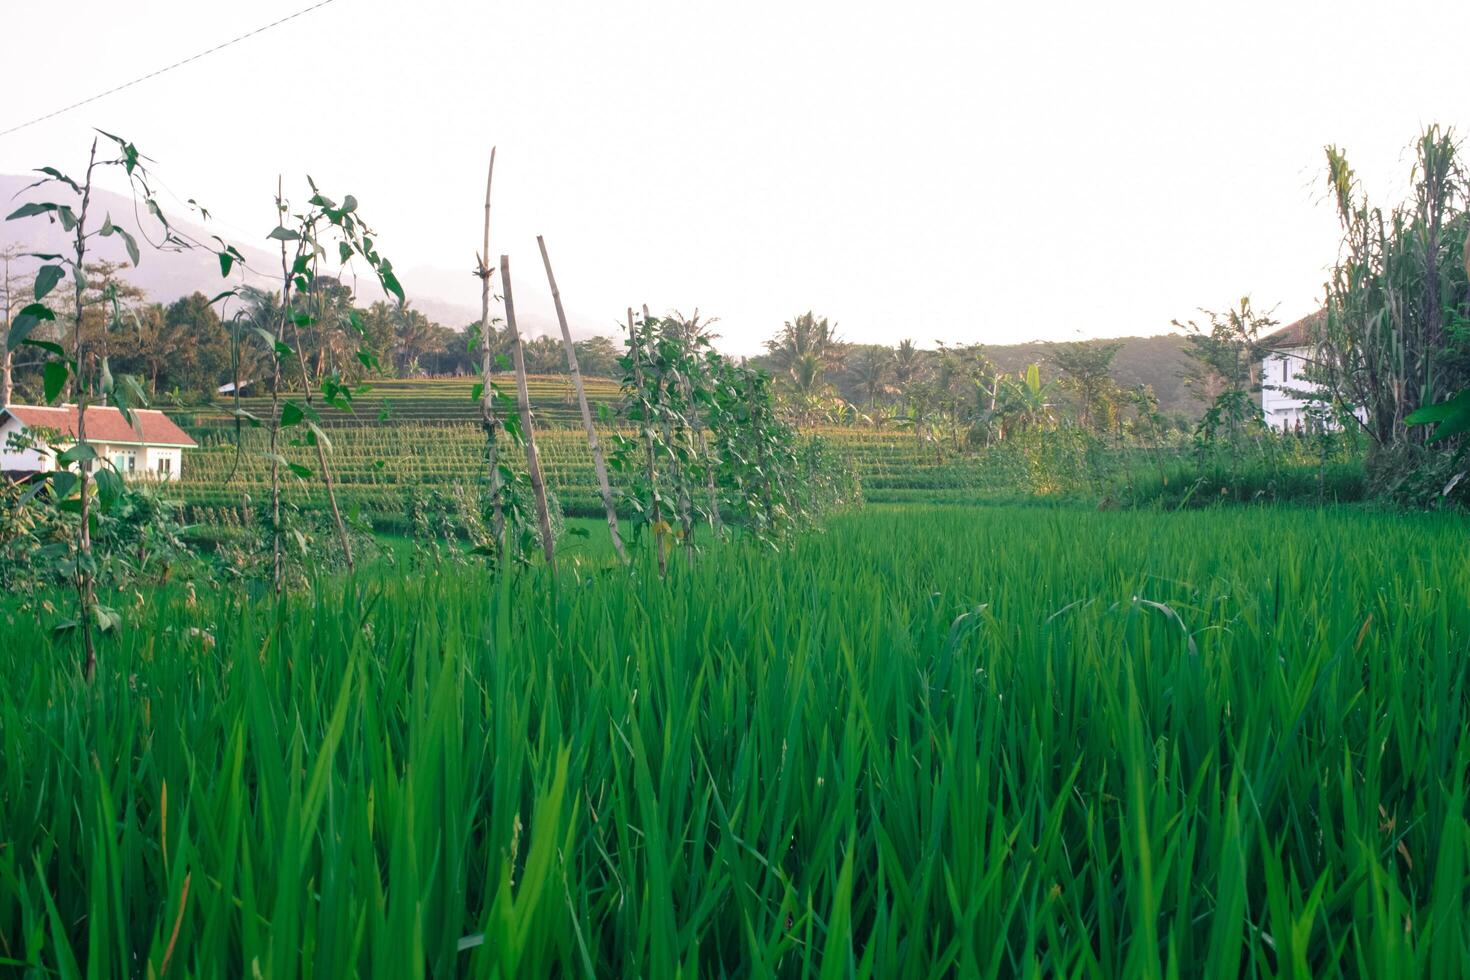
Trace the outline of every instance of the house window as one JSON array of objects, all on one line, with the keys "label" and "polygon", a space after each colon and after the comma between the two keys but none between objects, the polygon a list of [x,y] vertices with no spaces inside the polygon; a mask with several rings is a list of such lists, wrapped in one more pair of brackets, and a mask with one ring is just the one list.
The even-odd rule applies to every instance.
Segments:
[{"label": "house window", "polygon": [[1281,382],[1286,382],[1290,380],[1289,373],[1289,367],[1290,359],[1284,357],[1281,362],[1282,370]]},{"label": "house window", "polygon": [[136,471],[136,454],[131,452],[117,452],[110,455],[110,461],[115,469],[119,472],[132,473]]},{"label": "house window", "polygon": [[160,475],[167,476],[171,473],[172,465],[172,458],[167,456],[163,456],[158,459],[157,471]]}]

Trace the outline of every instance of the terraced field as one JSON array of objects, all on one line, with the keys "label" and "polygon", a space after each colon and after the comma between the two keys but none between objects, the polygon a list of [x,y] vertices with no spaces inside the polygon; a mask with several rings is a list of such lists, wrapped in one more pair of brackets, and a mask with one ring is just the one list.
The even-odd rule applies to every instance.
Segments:
[{"label": "terraced field", "polygon": [[[355,401],[355,412],[327,409],[321,413],[333,444],[332,465],[343,505],[383,524],[404,516],[413,494],[428,495],[478,480],[482,475],[484,442],[472,378],[379,381]],[[870,502],[964,502],[1003,491],[1007,476],[977,457],[938,452],[902,430],[829,428],[812,431],[853,464]],[[246,430],[244,450],[237,451],[230,403],[224,402],[209,409],[171,413],[200,443],[201,448],[189,454],[180,490],[194,521],[208,523],[226,510],[237,511],[247,500],[260,501],[268,489],[268,469],[261,430]],[[531,376],[528,381],[548,483],[568,515],[600,514],[594,474],[573,389],[565,376]],[[284,492],[289,503],[306,508],[325,507],[325,491],[318,480],[301,480],[289,478]],[[589,403],[613,405],[619,398],[618,382],[605,378],[587,378]],[[288,460],[316,470],[314,449],[292,445],[283,452]],[[263,419],[270,415],[269,398],[253,397],[241,399],[241,408]],[[515,465],[523,461],[512,451]]]},{"label": "terraced field", "polygon": [[[461,422],[454,424],[403,424],[372,427],[343,425],[331,430],[333,471],[343,506],[386,521],[404,515],[414,494],[427,496],[483,478],[484,433],[475,425]],[[964,501],[1001,492],[1005,475],[992,470],[981,458],[962,456],[940,457],[905,433],[833,428],[813,432],[853,465],[861,480],[866,497],[872,502]],[[178,488],[194,522],[209,522],[223,510],[238,510],[247,498],[259,502],[267,492],[269,471],[260,430],[249,430],[241,452],[233,445],[233,431],[220,428],[200,431],[201,448],[190,453]],[[582,430],[563,427],[544,429],[537,438],[548,483],[569,515],[590,515],[600,512],[590,454]],[[325,492],[320,481],[288,478],[284,491],[287,501],[306,508],[325,506]],[[288,459],[314,470],[317,465],[313,448],[289,445],[283,453]]]},{"label": "terraced field", "polygon": [[[473,391],[478,379],[466,376],[461,378],[388,380],[373,382],[370,390],[356,399],[353,413],[325,407],[321,412],[324,422],[331,427],[360,427],[387,424],[420,426],[473,424],[479,420],[479,407]],[[528,387],[538,422],[548,427],[580,425],[580,416],[571,382],[565,375],[529,376]],[[212,408],[171,413],[180,424],[196,433],[233,428],[230,402],[224,401]],[[590,403],[615,402],[619,394],[618,382],[605,378],[585,378],[585,386]],[[263,419],[270,415],[270,399],[259,395],[241,398],[241,408]],[[500,375],[496,382],[508,392],[514,392],[514,379],[509,375]]]}]

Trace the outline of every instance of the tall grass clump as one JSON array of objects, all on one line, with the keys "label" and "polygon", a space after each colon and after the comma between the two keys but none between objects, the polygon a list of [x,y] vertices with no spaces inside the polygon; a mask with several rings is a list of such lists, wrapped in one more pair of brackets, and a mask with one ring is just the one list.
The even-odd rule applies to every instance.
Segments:
[{"label": "tall grass clump", "polygon": [[1463,525],[1451,517],[1258,509],[1171,513],[992,508],[871,510],[839,516],[781,553],[731,542],[659,579],[646,551],[629,571],[486,573],[324,582],[275,604],[164,588],[138,615],[138,628],[107,637],[95,684],[83,684],[74,656],[21,618],[0,647],[0,963],[35,976],[1011,976],[1459,976],[1467,959],[1466,646],[1470,623]]}]

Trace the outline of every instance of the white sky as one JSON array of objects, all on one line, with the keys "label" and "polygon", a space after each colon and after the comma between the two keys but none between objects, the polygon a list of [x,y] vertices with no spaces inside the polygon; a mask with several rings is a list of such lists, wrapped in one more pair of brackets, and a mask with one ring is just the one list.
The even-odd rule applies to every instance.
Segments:
[{"label": "white sky", "polygon": [[[1470,132],[1469,3],[1082,3],[546,2],[338,0],[306,17],[85,108],[0,139],[0,173],[49,164],[80,170],[90,125],[125,134],[152,158],[169,189],[210,206],[221,234],[264,246],[276,174],[313,175],[328,194],[355,193],[395,266],[468,269],[478,245],[486,154],[498,143],[493,251],[511,253],[518,306],[548,307],[534,235],[545,234],[568,307],[610,327],[629,303],[720,315],[725,348],[748,353],[793,314],[811,308],[836,320],[843,339],[1002,342],[1161,332],[1200,306],[1223,307],[1245,292],[1287,321],[1313,310],[1338,239],[1323,189],[1323,144],[1343,144],[1373,192],[1397,200],[1407,189],[1410,141],[1431,120]],[[73,0],[65,6],[5,0],[0,22],[8,97],[0,105],[1,130],[308,6],[309,0]],[[477,282],[464,275],[464,296],[443,296],[477,306]]]}]

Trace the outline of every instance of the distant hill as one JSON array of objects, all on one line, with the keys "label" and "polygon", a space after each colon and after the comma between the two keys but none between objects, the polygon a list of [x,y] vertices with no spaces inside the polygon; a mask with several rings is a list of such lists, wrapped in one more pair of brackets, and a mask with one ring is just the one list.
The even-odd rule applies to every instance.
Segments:
[{"label": "distant hill", "polygon": [[[260,245],[241,241],[237,236],[210,225],[187,206],[163,199],[159,202],[170,222],[188,237],[211,245],[215,233],[239,249],[246,258],[246,268],[236,273],[228,283],[221,279],[217,257],[205,249],[176,252],[151,252],[139,234],[133,199],[107,190],[95,190],[92,202],[95,214],[111,216],[113,222],[134,234],[143,250],[140,265],[127,271],[123,278],[145,290],[151,299],[166,303],[198,291],[210,297],[240,282],[267,288],[279,288],[279,255]],[[411,305],[436,322],[458,329],[479,318],[479,284],[468,268],[460,270],[422,267],[395,269]],[[12,243],[33,252],[68,253],[72,242],[59,223],[33,218],[11,222],[0,221],[0,247]],[[36,176],[0,175],[0,218],[11,213],[23,202],[55,198],[56,185],[26,191]],[[517,304],[521,331],[528,337],[559,336],[559,326],[551,313],[535,309],[538,297],[529,295],[525,302]],[[129,260],[120,238],[94,238],[88,246],[95,258],[124,263]],[[583,339],[606,331],[595,319],[569,310],[567,315],[574,338]],[[360,283],[359,302],[365,305],[384,297],[375,281]],[[151,234],[158,225],[150,217],[145,223]],[[392,258],[391,244],[384,244],[385,254]],[[260,243],[265,243],[267,228],[260,234]]]}]

